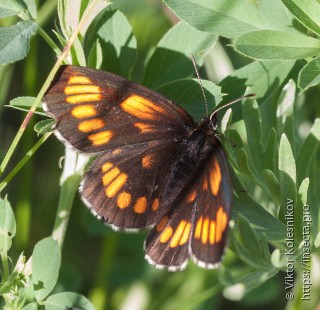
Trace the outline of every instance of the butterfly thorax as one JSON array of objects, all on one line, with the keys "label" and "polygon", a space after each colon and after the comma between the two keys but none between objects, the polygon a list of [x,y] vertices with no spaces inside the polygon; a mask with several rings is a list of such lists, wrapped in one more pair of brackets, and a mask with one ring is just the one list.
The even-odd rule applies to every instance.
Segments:
[{"label": "butterfly thorax", "polygon": [[176,155],[177,159],[172,166],[169,172],[165,188],[163,192],[162,201],[164,204],[171,203],[176,200],[177,196],[182,196],[181,193],[184,189],[189,187],[193,183],[204,168],[207,159],[211,154],[214,149],[214,144],[212,139],[217,140],[214,135],[213,131],[209,128],[205,122],[202,128],[202,124],[192,131],[189,137],[183,142]]}]

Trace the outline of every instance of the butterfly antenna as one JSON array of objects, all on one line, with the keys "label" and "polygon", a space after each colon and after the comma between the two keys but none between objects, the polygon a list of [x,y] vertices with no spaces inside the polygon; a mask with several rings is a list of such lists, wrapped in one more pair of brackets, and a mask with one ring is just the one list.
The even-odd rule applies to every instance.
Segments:
[{"label": "butterfly antenna", "polygon": [[212,112],[210,116],[210,121],[214,115],[221,110],[225,108],[234,104],[235,103],[247,98],[253,97],[256,95],[253,93],[249,94],[248,94],[240,97],[220,107]]},{"label": "butterfly antenna", "polygon": [[209,115],[208,106],[207,98],[206,98],[205,94],[204,89],[201,78],[200,78],[196,63],[193,55],[191,53],[191,57],[193,64],[193,65],[195,69],[196,74],[200,84],[201,89],[205,104],[206,108],[206,114]]}]

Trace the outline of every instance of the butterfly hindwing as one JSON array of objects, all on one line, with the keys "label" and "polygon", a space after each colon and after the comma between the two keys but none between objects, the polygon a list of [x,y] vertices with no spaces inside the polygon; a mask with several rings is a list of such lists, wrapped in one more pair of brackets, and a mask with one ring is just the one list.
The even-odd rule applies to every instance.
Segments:
[{"label": "butterfly hindwing", "polygon": [[219,147],[215,148],[213,153],[207,163],[203,176],[198,182],[198,187],[197,192],[199,193],[195,207],[195,212],[190,248],[190,254],[193,261],[203,268],[214,268],[218,266],[224,251],[225,247],[229,221],[232,204],[232,199],[233,195],[228,164],[226,160],[226,155],[219,141],[216,142]]},{"label": "butterfly hindwing", "polygon": [[224,156],[225,155],[220,142],[216,141],[216,146],[212,151],[208,159],[204,159],[206,164],[197,177],[184,193],[183,197],[174,202],[175,208],[170,210],[158,223],[151,231],[147,237],[145,247],[147,260],[159,268],[167,268],[170,270],[182,270],[186,265],[190,256],[199,266],[206,268],[215,268],[220,261],[225,247],[228,224],[232,202],[232,194],[228,166]]},{"label": "butterfly hindwing", "polygon": [[44,108],[56,119],[56,134],[63,142],[71,145],[82,152],[97,153],[130,144],[135,144],[153,140],[174,138],[184,136],[189,128],[194,126],[194,122],[187,112],[177,105],[159,94],[135,83],[113,74],[85,67],[69,66],[62,66],[56,76],[44,99]]},{"label": "butterfly hindwing", "polygon": [[81,195],[87,206],[107,223],[118,229],[133,229],[144,228],[155,224],[167,210],[168,206],[163,203],[160,195],[165,185],[167,174],[174,160],[174,155],[178,148],[179,144],[169,140],[164,141],[158,140],[136,145],[129,145],[105,152],[94,161],[87,172],[81,186]]}]

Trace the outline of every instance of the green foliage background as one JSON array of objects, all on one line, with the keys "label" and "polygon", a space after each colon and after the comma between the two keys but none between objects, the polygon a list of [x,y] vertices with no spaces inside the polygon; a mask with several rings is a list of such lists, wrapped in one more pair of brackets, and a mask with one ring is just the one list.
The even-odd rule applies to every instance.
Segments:
[{"label": "green foliage background", "polygon": [[[98,0],[66,1],[0,0],[0,98],[0,157],[1,161],[0,242],[1,265],[0,306],[9,309],[65,309],[72,306],[84,309],[218,309],[226,308],[253,309],[315,309],[320,302],[320,282],[314,271],[319,270],[319,151],[320,131],[319,110],[320,50],[320,4],[315,0],[236,0],[232,1],[190,0],[115,0],[113,4]],[[204,270],[190,263],[184,272],[171,273],[154,269],[144,260],[143,245],[146,233],[130,234],[115,232],[94,218],[80,201],[76,190],[83,171],[83,158],[67,150],[53,137],[48,139],[52,122],[47,120],[41,108],[41,99],[59,65],[63,62],[100,68],[131,79],[167,95],[187,109],[196,120],[200,120],[206,112],[200,87],[190,60],[190,53],[196,58],[210,110],[250,92],[256,94],[256,100],[248,99],[219,114],[223,139],[233,170],[235,204],[232,217],[228,249],[219,270]],[[285,256],[287,231],[285,214],[288,198],[294,201],[295,278],[292,301],[288,301],[285,281],[287,256]],[[311,271],[311,301],[302,301],[303,269],[301,263],[303,252],[303,208],[306,204],[310,209],[312,223],[309,234],[312,262],[307,264]],[[35,114],[25,127],[20,127],[30,107]],[[72,41],[70,51],[64,48]],[[88,19],[86,14],[93,7]]]}]

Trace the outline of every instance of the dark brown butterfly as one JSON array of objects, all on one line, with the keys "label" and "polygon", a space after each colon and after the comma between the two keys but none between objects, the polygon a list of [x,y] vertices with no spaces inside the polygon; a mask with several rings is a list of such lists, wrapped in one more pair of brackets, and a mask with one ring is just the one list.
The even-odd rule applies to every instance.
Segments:
[{"label": "dark brown butterfly", "polygon": [[204,268],[213,268],[217,267],[225,248],[230,212],[232,205],[232,188],[226,154],[216,134],[216,121],[215,112],[198,123],[181,107],[158,93],[113,74],[85,67],[63,66],[58,72],[44,98],[44,108],[55,120],[55,133],[64,144],[69,145],[82,152],[97,156],[86,173],[80,187],[82,199],[93,213],[115,229],[136,230],[152,227],[145,241],[146,259],[158,268],[166,268],[172,271],[184,269],[190,257],[196,264]]}]

